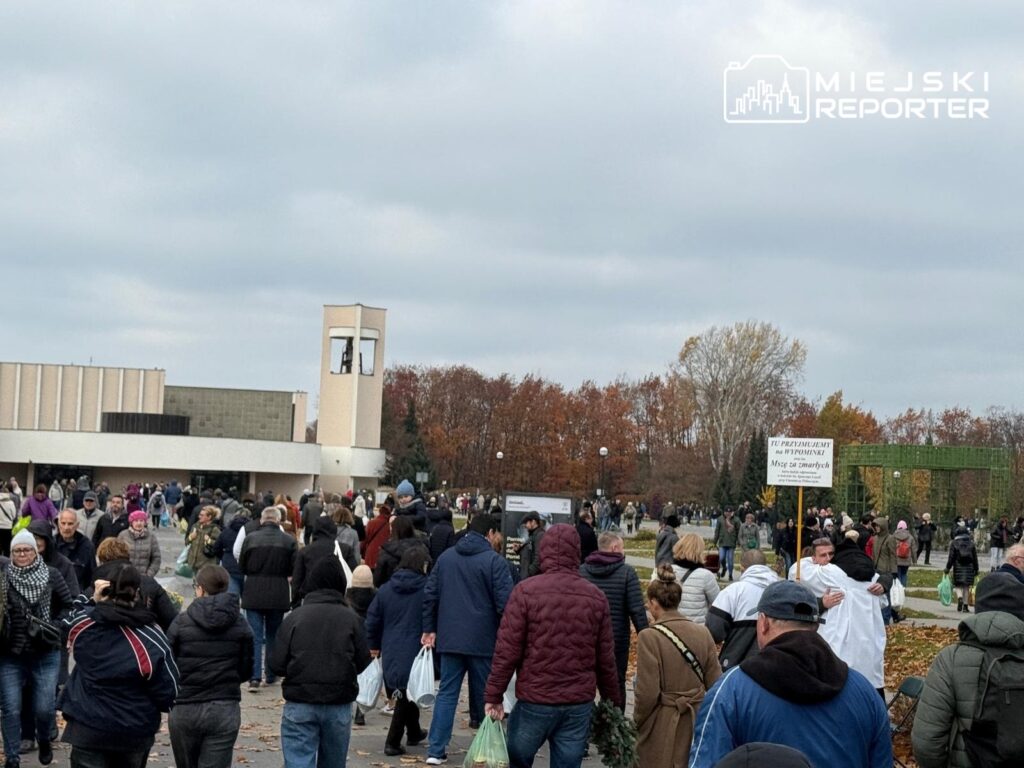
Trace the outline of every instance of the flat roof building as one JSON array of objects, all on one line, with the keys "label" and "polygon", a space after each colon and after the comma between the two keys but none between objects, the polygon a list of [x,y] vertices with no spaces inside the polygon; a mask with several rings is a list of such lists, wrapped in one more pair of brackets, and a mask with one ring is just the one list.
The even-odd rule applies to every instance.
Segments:
[{"label": "flat roof building", "polygon": [[301,392],[178,386],[167,385],[165,370],[11,362],[0,363],[0,478],[16,477],[27,491],[39,482],[85,474],[117,490],[131,482],[159,482],[173,479],[198,487],[234,487],[251,492],[271,490],[296,496],[315,485],[333,491],[375,487],[384,470],[385,454],[380,445],[386,310],[355,305],[324,306],[319,404],[315,442],[306,442],[307,393]]}]

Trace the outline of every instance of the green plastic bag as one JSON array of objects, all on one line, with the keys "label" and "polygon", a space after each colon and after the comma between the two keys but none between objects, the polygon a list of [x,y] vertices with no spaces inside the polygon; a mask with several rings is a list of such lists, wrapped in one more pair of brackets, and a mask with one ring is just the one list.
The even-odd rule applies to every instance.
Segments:
[{"label": "green plastic bag", "polygon": [[508,768],[509,758],[502,724],[488,716],[485,716],[469,749],[463,763],[463,768]]},{"label": "green plastic bag", "polygon": [[948,574],[944,574],[937,587],[939,598],[943,605],[947,606],[951,605],[953,597],[953,589],[951,581]]},{"label": "green plastic bag", "polygon": [[27,529],[32,520],[30,514],[19,518],[14,524],[12,528],[12,536],[15,535],[21,531]]}]

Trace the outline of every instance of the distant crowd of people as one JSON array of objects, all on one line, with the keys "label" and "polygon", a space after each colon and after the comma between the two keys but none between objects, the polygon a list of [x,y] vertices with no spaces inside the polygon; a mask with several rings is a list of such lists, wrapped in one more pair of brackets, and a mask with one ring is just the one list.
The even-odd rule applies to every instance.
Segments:
[{"label": "distant crowd of people", "polygon": [[[893,762],[884,686],[885,622],[899,619],[888,598],[936,530],[927,516],[891,531],[886,516],[833,517],[830,510],[807,510],[800,560],[789,547],[790,521],[778,521],[770,547],[756,511],[728,509],[716,518],[711,540],[678,530],[678,515],[663,515],[655,545],[656,568],[646,585],[628,563],[612,501],[584,502],[574,524],[554,524],[536,511],[522,516],[512,559],[505,558],[501,506],[483,496],[423,494],[403,480],[383,505],[364,493],[249,494],[157,484],[101,492],[80,478],[81,505],[54,502],[46,485],[14,504],[9,552],[0,562],[4,631],[0,638],[0,717],[7,768],[35,749],[42,765],[52,762],[56,711],[62,712],[73,766],[144,767],[165,711],[177,766],[228,768],[239,731],[242,693],[282,684],[281,749],[287,768],[345,766],[352,726],[364,724],[374,708],[356,704],[360,675],[379,658],[391,723],[381,748],[390,757],[424,744],[427,765],[447,764],[461,687],[468,682],[470,728],[489,718],[506,722],[510,766],[529,766],[546,743],[551,766],[580,766],[587,750],[596,695],[625,712],[631,644],[637,644],[633,706],[639,766],[708,767],[750,765],[888,768]],[[1002,559],[974,590],[974,614],[963,618],[960,644],[939,654],[928,677],[912,732],[921,766],[1020,764],[1001,697],[1016,697],[1016,667],[991,662],[1020,655],[1024,627],[1024,549],[1008,523],[998,535]],[[183,547],[175,568],[192,576],[195,597],[183,611],[155,578],[162,564],[155,528],[176,525]],[[978,555],[968,520],[955,522],[946,567],[957,586],[977,581]],[[433,651],[438,687],[429,724],[408,690],[422,648]],[[5,516],[17,490],[8,483],[0,497]],[[452,512],[464,509],[468,523],[456,532]]]}]

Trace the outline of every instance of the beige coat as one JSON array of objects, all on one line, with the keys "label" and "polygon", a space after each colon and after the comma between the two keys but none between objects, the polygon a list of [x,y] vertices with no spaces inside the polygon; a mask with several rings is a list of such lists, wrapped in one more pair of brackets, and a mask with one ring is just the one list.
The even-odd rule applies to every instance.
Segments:
[{"label": "beige coat", "polygon": [[697,711],[708,689],[722,674],[713,638],[706,628],[678,615],[667,615],[657,622],[671,630],[682,640],[704,669],[705,680],[703,684],[672,641],[651,626],[638,634],[634,716],[638,729],[638,764],[644,768],[686,768]]}]

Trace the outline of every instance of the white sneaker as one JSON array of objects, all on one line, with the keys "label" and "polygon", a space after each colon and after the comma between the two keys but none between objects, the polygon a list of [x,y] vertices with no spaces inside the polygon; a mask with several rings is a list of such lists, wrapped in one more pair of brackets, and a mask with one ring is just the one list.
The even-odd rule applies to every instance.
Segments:
[{"label": "white sneaker", "polygon": [[390,700],[385,702],[384,706],[383,706],[378,710],[381,714],[389,716],[393,715],[394,711],[394,706]]},{"label": "white sneaker", "polygon": [[427,765],[441,765],[446,764],[449,756],[445,755],[441,757],[427,757],[425,761]]}]

